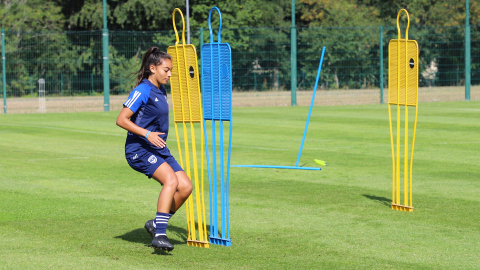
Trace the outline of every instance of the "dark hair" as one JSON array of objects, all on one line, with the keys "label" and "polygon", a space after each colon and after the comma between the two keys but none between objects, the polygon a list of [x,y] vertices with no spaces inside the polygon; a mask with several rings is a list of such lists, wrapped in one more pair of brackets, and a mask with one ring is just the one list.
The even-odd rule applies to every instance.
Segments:
[{"label": "dark hair", "polygon": [[164,52],[160,51],[160,49],[156,47],[151,47],[144,55],[143,57],[142,64],[139,70],[132,74],[135,74],[137,78],[137,82],[135,86],[135,87],[139,85],[143,79],[147,79],[151,75],[150,68],[151,65],[157,65],[162,64],[164,59],[168,59],[171,60],[171,56],[168,54]]}]

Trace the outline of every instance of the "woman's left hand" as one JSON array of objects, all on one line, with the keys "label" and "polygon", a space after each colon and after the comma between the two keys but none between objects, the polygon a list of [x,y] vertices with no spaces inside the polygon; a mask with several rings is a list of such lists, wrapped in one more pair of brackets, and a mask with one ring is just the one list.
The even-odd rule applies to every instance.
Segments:
[{"label": "woman's left hand", "polygon": [[143,137],[148,134],[147,139],[152,144],[157,147],[163,148],[166,146],[166,142],[159,136],[165,134],[161,132],[150,132],[147,130],[138,126],[129,120],[133,116],[133,112],[128,107],[124,107],[117,118],[117,125],[125,129],[130,132],[138,135]]}]

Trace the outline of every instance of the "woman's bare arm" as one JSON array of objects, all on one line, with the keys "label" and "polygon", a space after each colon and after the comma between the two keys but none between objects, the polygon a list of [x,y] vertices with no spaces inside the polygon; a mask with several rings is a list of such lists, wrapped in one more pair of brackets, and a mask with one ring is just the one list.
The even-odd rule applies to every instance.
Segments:
[{"label": "woman's bare arm", "polygon": [[[138,135],[144,137],[149,131],[138,126],[130,120],[131,117],[134,113],[128,107],[124,107],[117,118],[116,123],[118,126],[123,128],[130,132]],[[156,146],[161,148],[165,147],[166,143],[159,135],[163,135],[165,133],[157,132],[150,132],[148,135],[147,140]]]}]

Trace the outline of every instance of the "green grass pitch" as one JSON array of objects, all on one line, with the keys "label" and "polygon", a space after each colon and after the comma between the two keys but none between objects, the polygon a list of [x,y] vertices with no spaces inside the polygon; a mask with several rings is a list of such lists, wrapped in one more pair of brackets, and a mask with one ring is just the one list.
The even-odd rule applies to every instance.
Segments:
[{"label": "green grass pitch", "polygon": [[[230,219],[232,247],[212,246],[208,249],[186,246],[186,220],[184,207],[170,220],[168,234],[176,248],[170,253],[155,251],[147,246],[151,241],[143,226],[145,221],[153,218],[160,185],[131,169],[124,158],[125,132],[114,124],[118,112],[94,113],[0,115],[0,269],[55,269],[379,269],[478,269],[480,265],[480,166],[480,102],[420,103],[413,168],[413,213],[391,211],[391,155],[387,105],[314,107],[300,165],[316,167],[314,159],[326,160],[328,164],[318,171],[242,168],[232,168],[230,184]],[[309,107],[276,107],[272,108],[234,108],[232,164],[295,165]],[[174,129],[171,121],[169,148],[177,155]]]}]

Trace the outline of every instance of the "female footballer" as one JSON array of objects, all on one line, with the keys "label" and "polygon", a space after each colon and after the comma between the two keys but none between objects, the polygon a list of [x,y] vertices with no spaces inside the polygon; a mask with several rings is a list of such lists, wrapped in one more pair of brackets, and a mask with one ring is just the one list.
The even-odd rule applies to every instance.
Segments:
[{"label": "female footballer", "polygon": [[154,248],[170,251],[174,249],[166,235],[167,224],[170,218],[182,205],[192,192],[192,185],[190,179],[172,155],[166,145],[169,127],[169,111],[166,93],[164,86],[168,83],[172,70],[171,56],[155,47],[151,47],[146,53],[143,58],[141,66],[137,73],[137,84],[130,94],[117,119],[116,124],[128,131],[125,146],[125,154],[128,164],[135,170],[142,173],[163,185],[158,199],[156,219],[145,222],[145,227],[152,237],[152,244]]}]

